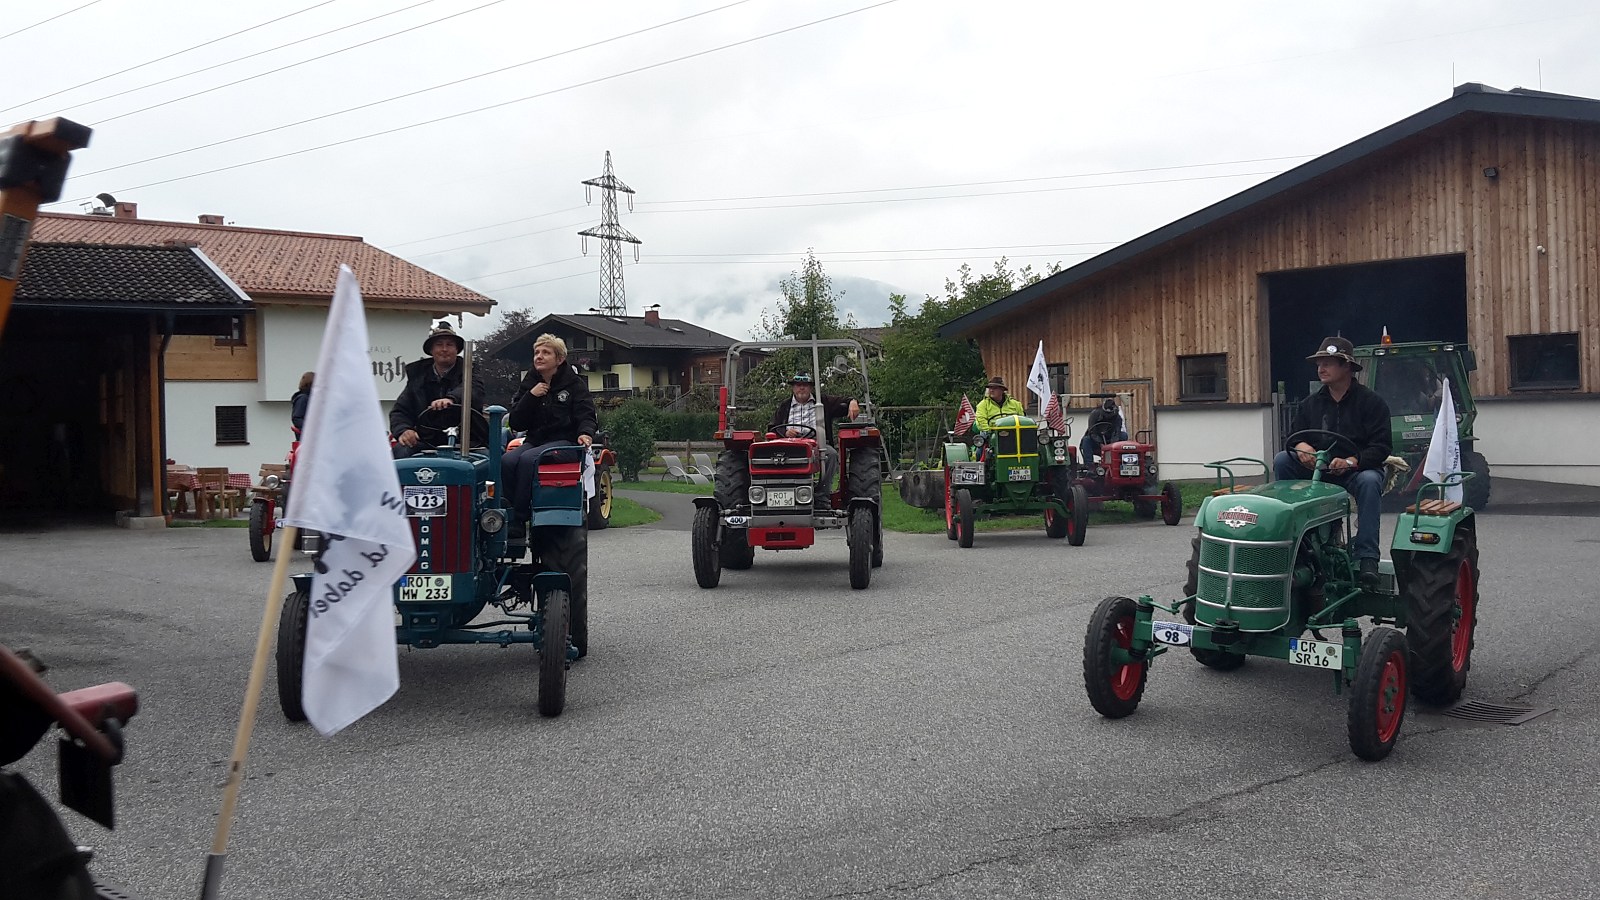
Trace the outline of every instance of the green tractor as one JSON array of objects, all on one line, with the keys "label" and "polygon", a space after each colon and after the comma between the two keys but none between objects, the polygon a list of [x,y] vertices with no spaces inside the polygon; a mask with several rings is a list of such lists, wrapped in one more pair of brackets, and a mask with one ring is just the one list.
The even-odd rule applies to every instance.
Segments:
[{"label": "green tractor", "polygon": [[[1162,604],[1149,598],[1106,597],[1091,616],[1084,648],[1084,677],[1091,706],[1103,716],[1117,719],[1134,713],[1142,697],[1151,663],[1172,648],[1187,648],[1202,665],[1224,671],[1240,668],[1251,655],[1287,660],[1291,664],[1330,671],[1336,692],[1349,687],[1348,738],[1355,755],[1372,762],[1386,757],[1397,740],[1409,693],[1432,706],[1457,701],[1467,681],[1478,604],[1478,555],[1474,509],[1445,498],[1446,487],[1472,482],[1473,473],[1454,473],[1422,485],[1396,527],[1389,560],[1380,560],[1377,586],[1363,587],[1347,536],[1350,532],[1353,501],[1343,488],[1321,479],[1331,453],[1348,442],[1331,432],[1301,431],[1288,437],[1287,447],[1310,435],[1337,437],[1333,447],[1320,452],[1310,481],[1276,481],[1246,490],[1236,483],[1232,466],[1249,463],[1267,469],[1265,461],[1237,458],[1206,464],[1229,482],[1199,507],[1184,599]],[[1181,621],[1157,620],[1157,611],[1179,617]],[[1361,618],[1370,618],[1375,627],[1363,634]]]},{"label": "green tractor", "polygon": [[1467,375],[1476,369],[1475,354],[1466,343],[1436,342],[1387,343],[1356,348],[1354,354],[1365,369],[1361,376],[1365,384],[1385,399],[1391,410],[1392,451],[1409,463],[1414,476],[1406,494],[1420,485],[1421,464],[1427,452],[1442,397],[1440,391],[1443,379],[1448,378],[1457,417],[1462,469],[1475,476],[1463,485],[1464,504],[1480,511],[1488,506],[1491,487],[1489,465],[1485,457],[1473,449],[1476,410]]},{"label": "green tractor", "polygon": [[1086,535],[1089,500],[1083,486],[1074,484],[1070,435],[1041,428],[1030,416],[997,417],[984,442],[978,448],[955,442],[944,444],[945,507],[948,537],[964,548],[972,547],[977,516],[1003,517],[1043,514],[1047,536],[1056,539],[1065,537],[1072,546],[1082,545]]}]

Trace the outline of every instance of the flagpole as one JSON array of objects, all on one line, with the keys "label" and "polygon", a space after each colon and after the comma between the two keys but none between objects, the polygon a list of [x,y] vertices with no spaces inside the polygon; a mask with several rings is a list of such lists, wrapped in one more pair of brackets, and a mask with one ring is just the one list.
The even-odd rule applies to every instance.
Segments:
[{"label": "flagpole", "polygon": [[463,460],[471,446],[472,394],[472,362],[469,342],[462,340],[463,376],[462,428],[459,446]]},{"label": "flagpole", "polygon": [[217,900],[220,896],[220,888],[229,832],[242,778],[243,770],[265,674],[267,654],[275,632],[283,601],[283,589],[289,561],[298,536],[298,527],[285,525],[269,589],[236,736],[221,810],[211,851],[207,856],[200,900]]}]

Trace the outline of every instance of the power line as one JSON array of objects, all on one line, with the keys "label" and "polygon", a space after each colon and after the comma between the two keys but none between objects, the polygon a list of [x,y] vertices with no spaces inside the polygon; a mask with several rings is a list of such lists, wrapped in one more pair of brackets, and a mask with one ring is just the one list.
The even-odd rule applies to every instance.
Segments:
[{"label": "power line", "polygon": [[[405,125],[235,164],[132,186],[117,188],[116,193],[138,190],[247,167],[387,135],[497,109],[556,94],[633,75],[836,20],[891,4],[899,0],[880,0],[863,7],[670,59],[501,102]],[[65,203],[80,202],[86,198],[79,198]]]},{"label": "power line", "polygon": [[[0,112],[7,112],[37,102],[151,65],[192,51],[301,14],[330,4],[339,0],[324,0],[316,4],[222,36],[165,55],[154,59],[65,88],[53,92],[13,106],[1,109]],[[99,101],[88,101],[92,103]]]},{"label": "power line", "polygon": [[100,0],[91,0],[89,2],[77,7],[65,11],[56,15],[0,36],[0,41],[9,38],[86,8],[97,4]]},{"label": "power line", "polygon": [[[737,0],[726,5],[580,46],[497,69],[300,120],[240,135],[90,172],[85,175],[99,174],[228,144],[412,97],[590,49],[666,27],[746,3],[751,0]],[[217,90],[313,61],[416,29],[485,7],[481,6],[399,32],[286,66],[167,102],[176,102],[211,91]],[[149,110],[165,104],[148,107],[98,122],[95,125]],[[494,0],[484,6],[493,5],[504,0]]]},{"label": "power line", "polygon": [[[582,210],[586,207],[569,207],[569,208],[501,222],[462,230],[409,241],[385,245],[390,249],[447,237],[451,237],[469,233],[537,219],[572,211]],[[431,255],[430,252],[418,255]]]}]

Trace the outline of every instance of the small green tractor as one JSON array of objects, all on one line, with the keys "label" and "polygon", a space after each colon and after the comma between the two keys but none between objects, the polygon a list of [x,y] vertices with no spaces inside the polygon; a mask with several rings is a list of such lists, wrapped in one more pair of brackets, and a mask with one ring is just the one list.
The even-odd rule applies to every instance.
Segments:
[{"label": "small green tractor", "polygon": [[1073,483],[1074,452],[1070,445],[1070,434],[1043,428],[1031,417],[1014,415],[996,418],[982,445],[975,448],[955,442],[944,444],[945,510],[948,536],[964,549],[973,546],[975,520],[980,516],[1000,517],[1043,514],[1047,536],[1056,539],[1065,537],[1072,546],[1082,545],[1086,535],[1089,500],[1083,486]]},{"label": "small green tractor", "polygon": [[[1170,649],[1187,648],[1200,663],[1221,671],[1237,669],[1253,654],[1330,672],[1336,692],[1350,687],[1347,734],[1354,754],[1370,762],[1385,758],[1398,738],[1409,692],[1428,705],[1445,705],[1458,699],[1466,683],[1478,611],[1478,555],[1474,509],[1445,499],[1446,487],[1471,483],[1473,473],[1453,473],[1422,485],[1396,527],[1389,560],[1380,561],[1377,585],[1362,585],[1346,535],[1350,533],[1352,500],[1343,488],[1322,480],[1332,448],[1318,452],[1315,473],[1308,481],[1276,481],[1245,490],[1235,482],[1233,466],[1246,463],[1268,468],[1264,461],[1238,458],[1208,464],[1229,482],[1200,506],[1184,598],[1167,604],[1149,598],[1107,597],[1090,618],[1084,649],[1084,676],[1090,703],[1103,717],[1120,718],[1134,713],[1142,697],[1151,663]],[[1288,437],[1287,447],[1308,436],[1344,438],[1321,431],[1301,431]],[[1181,621],[1157,620],[1157,611],[1180,617]],[[1370,618],[1375,627],[1364,633],[1361,618]]]},{"label": "small green tractor", "polygon": [[1480,511],[1488,506],[1491,486],[1489,465],[1484,455],[1474,450],[1474,426],[1476,411],[1468,374],[1476,369],[1475,353],[1464,343],[1434,341],[1379,344],[1355,348],[1354,355],[1365,367],[1360,379],[1386,400],[1391,410],[1392,451],[1406,460],[1415,476],[1406,493],[1420,485],[1421,463],[1428,450],[1441,400],[1440,391],[1443,378],[1448,378],[1456,414],[1462,468],[1475,476],[1463,485],[1464,504]]}]

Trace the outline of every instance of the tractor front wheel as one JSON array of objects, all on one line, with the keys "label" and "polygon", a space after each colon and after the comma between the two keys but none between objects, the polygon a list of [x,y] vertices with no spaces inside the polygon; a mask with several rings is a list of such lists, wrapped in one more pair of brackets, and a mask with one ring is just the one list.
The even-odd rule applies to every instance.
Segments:
[{"label": "tractor front wheel", "polygon": [[720,526],[718,509],[711,506],[696,507],[692,528],[692,555],[694,572],[698,585],[705,589],[715,588],[720,580],[720,569],[717,541]]},{"label": "tractor front wheel", "polygon": [[1396,743],[1404,716],[1407,698],[1407,641],[1400,631],[1381,625],[1370,632],[1362,642],[1360,658],[1349,699],[1348,733],[1351,750],[1363,760],[1377,761],[1386,757]]},{"label": "tractor front wheel", "polygon": [[1067,536],[1069,524],[1069,515],[1064,511],[1058,511],[1054,502],[1047,502],[1044,511],[1045,532],[1048,538],[1057,539]]},{"label": "tractor front wheel", "polygon": [[1081,546],[1085,541],[1088,524],[1089,504],[1087,493],[1081,485],[1071,485],[1067,497],[1067,541],[1072,546]]},{"label": "tractor front wheel", "polygon": [[975,502],[969,489],[961,489],[955,493],[957,512],[956,525],[958,546],[962,548],[969,548],[973,546],[975,521]]},{"label": "tractor front wheel", "polygon": [[720,507],[730,511],[749,502],[748,494],[750,479],[747,454],[741,451],[725,450],[718,457],[714,475],[714,495]]},{"label": "tractor front wheel", "polygon": [[270,502],[264,498],[252,501],[248,527],[250,548],[253,560],[257,562],[269,561],[271,555],[273,522]]},{"label": "tractor front wheel", "polygon": [[303,674],[307,628],[309,617],[309,593],[297,590],[285,597],[281,610],[276,642],[277,683],[280,706],[286,718],[294,723],[307,720],[303,705]]},{"label": "tractor front wheel", "polygon": [[539,713],[546,717],[559,716],[564,708],[568,668],[567,655],[570,606],[570,597],[567,591],[555,588],[542,596],[542,631],[539,649],[540,657],[537,701]]},{"label": "tractor front wheel", "polygon": [[719,560],[722,568],[733,570],[746,570],[752,568],[755,554],[754,549],[748,542],[748,532],[743,529],[733,529],[725,528],[721,530],[719,546]]},{"label": "tractor front wheel", "polygon": [[1395,554],[1397,573],[1408,613],[1406,635],[1413,693],[1423,702],[1433,705],[1447,705],[1457,700],[1464,689],[1470,665],[1478,604],[1478,553],[1473,533],[1458,529],[1448,553],[1438,554],[1416,552]]},{"label": "tractor front wheel", "polygon": [[848,521],[846,538],[849,550],[849,562],[850,584],[853,589],[865,589],[870,585],[874,537],[873,517],[868,510],[858,508],[851,513]]},{"label": "tractor front wheel", "polygon": [[[1191,646],[1190,651],[1196,660],[1208,667],[1220,671],[1234,671],[1245,664],[1246,656],[1213,649],[1199,649]],[[1198,576],[1200,545],[1200,539],[1198,535],[1191,540],[1192,552],[1187,566],[1187,581],[1184,589],[1185,597],[1195,597],[1198,589]],[[1184,603],[1182,611],[1183,619],[1192,626],[1196,623],[1195,602]]]},{"label": "tractor front wheel", "polygon": [[1083,664],[1085,684],[1090,702],[1094,709],[1106,718],[1123,718],[1133,713],[1141,700],[1148,676],[1148,663],[1115,658],[1130,651],[1136,611],[1136,601],[1126,597],[1111,596],[1104,599],[1091,616],[1085,638]]},{"label": "tractor front wheel", "polygon": [[1172,526],[1178,525],[1183,515],[1183,501],[1181,491],[1176,483],[1168,481],[1163,485],[1161,505],[1163,523]]},{"label": "tractor front wheel", "polygon": [[864,498],[881,501],[882,489],[882,477],[879,451],[874,447],[856,447],[849,453],[848,470],[845,480],[847,491],[845,499]]}]

